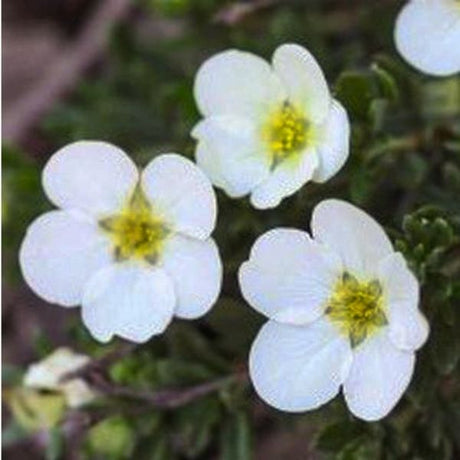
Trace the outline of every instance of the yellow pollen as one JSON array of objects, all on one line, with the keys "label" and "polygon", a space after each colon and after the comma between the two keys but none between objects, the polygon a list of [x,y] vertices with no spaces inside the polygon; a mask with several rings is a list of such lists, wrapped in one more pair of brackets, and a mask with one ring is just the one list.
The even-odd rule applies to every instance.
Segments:
[{"label": "yellow pollen", "polygon": [[387,324],[387,319],[384,310],[384,302],[381,284],[376,280],[365,282],[358,281],[353,275],[345,272],[338,281],[331,297],[328,301],[326,312],[327,317],[336,325],[343,334],[349,337],[352,347],[356,347],[381,327]]},{"label": "yellow pollen", "polygon": [[131,198],[125,207],[120,213],[101,220],[98,225],[109,234],[113,244],[114,257],[117,261],[121,261],[133,258],[144,260],[150,263],[155,263],[157,260],[165,239],[168,233],[168,229],[161,220],[154,213],[150,204],[139,186],[135,190]]},{"label": "yellow pollen", "polygon": [[267,144],[272,163],[272,168],[276,167],[280,162],[300,152],[306,147],[308,139],[308,124],[301,112],[288,102],[286,102],[278,109],[269,115],[268,121],[264,124],[262,132],[263,137]]}]

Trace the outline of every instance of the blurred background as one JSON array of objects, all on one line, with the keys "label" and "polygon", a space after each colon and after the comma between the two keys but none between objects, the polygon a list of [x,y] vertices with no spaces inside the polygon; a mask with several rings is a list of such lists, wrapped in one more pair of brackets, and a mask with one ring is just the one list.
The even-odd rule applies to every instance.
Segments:
[{"label": "blurred background", "polygon": [[[459,355],[460,351],[459,227],[460,221],[460,78],[434,80],[416,74],[396,53],[392,38],[395,17],[404,2],[396,0],[256,0],[250,1],[186,0],[3,0],[3,181],[2,266],[3,318],[4,454],[7,459],[68,458],[224,459],[233,460],[254,458],[258,460],[335,458],[346,459],[460,459]],[[219,222],[215,235],[226,265],[223,295],[209,316],[193,323],[176,322],[163,336],[98,370],[109,382],[145,390],[199,384],[245,367],[249,346],[264,319],[245,306],[238,292],[235,273],[258,234],[279,225],[306,228],[312,207],[326,196],[342,197],[364,208],[382,222],[424,285],[423,308],[433,326],[433,333],[421,359],[409,395],[386,422],[365,425],[350,418],[340,398],[315,413],[290,417],[267,408],[245,383],[172,412],[155,411],[137,418],[123,411],[127,401],[104,399],[95,409],[117,406],[118,410],[79,429],[76,443],[69,443],[65,413],[53,427],[24,423],[11,403],[11,392],[19,386],[26,366],[64,345],[97,358],[123,345],[120,340],[104,348],[92,340],[80,322],[78,309],[62,309],[38,299],[21,280],[17,260],[18,248],[29,222],[50,207],[40,186],[40,173],[49,156],[62,146],[79,139],[102,139],[123,147],[141,166],[161,152],[177,151],[193,159],[194,144],[188,133],[199,119],[192,95],[193,79],[199,64],[216,52],[229,48],[246,49],[269,59],[275,48],[286,41],[304,44],[317,57],[337,98],[345,105],[353,122],[352,155],[345,169],[325,186],[310,184],[275,210],[255,212],[245,200],[232,201],[219,192]]]}]

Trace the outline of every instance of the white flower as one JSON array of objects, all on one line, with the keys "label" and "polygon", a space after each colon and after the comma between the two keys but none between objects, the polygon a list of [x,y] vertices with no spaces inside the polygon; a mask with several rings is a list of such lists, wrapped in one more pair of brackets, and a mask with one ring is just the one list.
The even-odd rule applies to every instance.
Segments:
[{"label": "white flower", "polygon": [[52,390],[63,394],[69,407],[76,408],[91,402],[96,398],[97,394],[93,392],[83,379],[77,378],[61,381],[65,375],[75,371],[89,363],[90,359],[88,356],[74,353],[72,350],[65,348],[59,348],[43,360],[30,366],[27,371],[24,377],[23,383],[25,387],[41,390]]},{"label": "white flower", "polygon": [[216,203],[211,184],[203,173],[190,161],[176,154],[163,154],[151,161],[141,174],[127,155],[115,146],[101,142],[78,142],[67,146],[51,157],[43,172],[43,186],[50,200],[60,208],[40,216],[29,227],[20,251],[20,262],[24,278],[36,293],[48,301],[68,307],[82,305],[82,317],[93,336],[103,342],[109,341],[114,334],[135,342],[143,342],[164,331],[174,315],[182,318],[196,318],[206,313],[214,303],[220,291],[222,269],[217,247],[210,235],[215,226],[216,214]]},{"label": "white flower", "polygon": [[252,347],[249,360],[250,375],[256,390],[263,399],[278,409],[295,412],[314,409],[332,399],[343,385],[346,402],[350,409],[357,417],[367,420],[376,420],[385,416],[395,406],[410,382],[414,367],[416,349],[422,346],[428,336],[428,324],[418,309],[419,295],[418,282],[409,270],[401,254],[394,251],[388,238],[380,226],[364,212],[349,204],[338,200],[325,200],[314,209],[312,220],[313,240],[306,232],[283,228],[271,230],[258,239],[251,251],[250,259],[241,266],[239,277],[243,295],[252,306],[270,319],[260,331]]},{"label": "white flower", "polygon": [[196,152],[196,161],[216,186],[221,188],[231,197],[240,197],[250,194],[250,200],[253,206],[260,209],[276,207],[283,198],[293,194],[309,181],[324,182],[337,173],[348,157],[350,128],[347,113],[338,101],[332,99],[323,73],[315,59],[306,49],[294,44],[286,44],[276,49],[271,64],[253,54],[234,50],[225,51],[207,60],[201,67],[196,76],[194,92],[199,109],[205,118],[194,128],[192,134],[198,141]]},{"label": "white flower", "polygon": [[395,38],[397,49],[406,60],[419,70],[425,73],[437,76],[448,76],[460,72],[460,0],[410,0],[402,9],[397,19],[395,30]]}]

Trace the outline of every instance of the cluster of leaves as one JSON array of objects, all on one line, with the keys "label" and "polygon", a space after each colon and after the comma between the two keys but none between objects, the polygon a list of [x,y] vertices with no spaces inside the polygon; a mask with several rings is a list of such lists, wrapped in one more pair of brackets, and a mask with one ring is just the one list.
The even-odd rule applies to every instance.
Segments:
[{"label": "cluster of leaves", "polygon": [[[311,184],[273,210],[257,212],[244,200],[231,200],[218,191],[219,219],[215,235],[225,264],[224,293],[210,315],[192,325],[174,324],[164,336],[142,346],[109,369],[111,384],[148,392],[174,387],[185,389],[236,374],[246,364],[249,347],[263,319],[243,304],[234,275],[257,235],[278,225],[305,228],[312,208],[322,199],[333,196],[359,204],[384,225],[422,283],[422,309],[429,319],[432,332],[428,343],[419,355],[414,380],[406,397],[385,421],[369,424],[352,419],[339,399],[310,415],[288,416],[269,411],[269,417],[254,410],[255,397],[246,382],[232,382],[213,393],[173,410],[154,409],[128,397],[107,395],[88,412],[104,409],[107,415],[89,430],[80,451],[88,458],[207,458],[219,451],[221,459],[250,459],[255,444],[281,426],[304,425],[316,432],[316,448],[327,457],[341,459],[450,459],[460,455],[460,366],[460,119],[460,79],[429,80],[414,73],[392,53],[391,33],[399,2],[345,2],[321,0],[277,2],[231,25],[220,23],[222,2],[215,0],[143,0],[133,22],[118,27],[113,32],[110,57],[77,90],[72,99],[59,105],[43,123],[43,132],[57,146],[85,137],[106,140],[125,148],[141,166],[161,152],[176,151],[193,158],[193,143],[188,135],[199,117],[193,99],[193,77],[199,64],[216,51],[232,47],[246,49],[266,57],[282,42],[298,42],[312,50],[325,70],[336,97],[347,107],[352,123],[352,152],[346,167],[326,185]],[[13,151],[4,156],[6,208],[5,244],[14,255],[28,221],[46,206],[39,184],[39,167]],[[107,349],[95,345],[78,324],[72,342],[76,348],[96,357]],[[62,444],[55,441],[50,456],[58,457]],[[155,35],[155,26],[168,31],[163,38]],[[9,264],[8,272],[15,273],[14,264]]]}]

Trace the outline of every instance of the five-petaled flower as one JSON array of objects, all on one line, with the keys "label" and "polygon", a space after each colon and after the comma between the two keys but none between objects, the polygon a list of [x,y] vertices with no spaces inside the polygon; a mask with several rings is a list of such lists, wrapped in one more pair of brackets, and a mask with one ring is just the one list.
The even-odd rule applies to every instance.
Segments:
[{"label": "five-petaled flower", "polygon": [[358,208],[340,200],[325,200],[314,209],[311,223],[313,239],[305,232],[293,229],[281,228],[269,231],[258,239],[251,251],[250,259],[242,265],[239,275],[242,294],[252,306],[270,319],[260,331],[251,349],[249,361],[250,375],[256,390],[263,399],[276,408],[294,412],[314,409],[332,399],[343,385],[345,399],[350,409],[357,417],[367,420],[376,420],[385,416],[395,406],[410,382],[415,362],[415,350],[422,346],[428,336],[428,323],[418,309],[419,297],[419,284],[400,253],[395,252],[386,234],[374,220]]},{"label": "five-petaled flower", "polygon": [[350,128],[347,113],[340,103],[332,98],[322,71],[315,59],[306,49],[294,44],[286,44],[278,48],[273,55],[272,65],[251,53],[231,50],[220,53],[206,61],[197,72],[194,91],[197,104],[204,118],[192,131],[192,136],[197,139],[196,161],[216,186],[221,188],[230,196],[235,198],[250,194],[250,201],[254,207],[263,209],[277,206],[282,199],[293,194],[309,181],[324,182],[337,173],[348,157]]},{"label": "five-petaled flower", "polygon": [[397,19],[395,30],[395,41],[398,50],[407,61],[419,70],[425,73],[437,76],[448,76],[460,72],[460,0],[411,0],[402,9]]},{"label": "five-petaled flower", "polygon": [[215,301],[220,291],[222,268],[218,250],[210,235],[215,226],[216,214],[216,203],[212,185],[203,173],[190,161],[176,154],[164,154],[153,159],[141,174],[128,156],[120,149],[107,143],[86,141],[70,144],[51,157],[43,172],[43,186],[50,200],[60,208],[38,217],[29,227],[20,251],[20,264],[25,280],[37,294],[48,301],[68,307],[81,305],[83,321],[95,338],[103,342],[109,341],[114,334],[136,342],[143,342],[164,330],[174,315],[183,318],[196,318],[206,313]]}]

